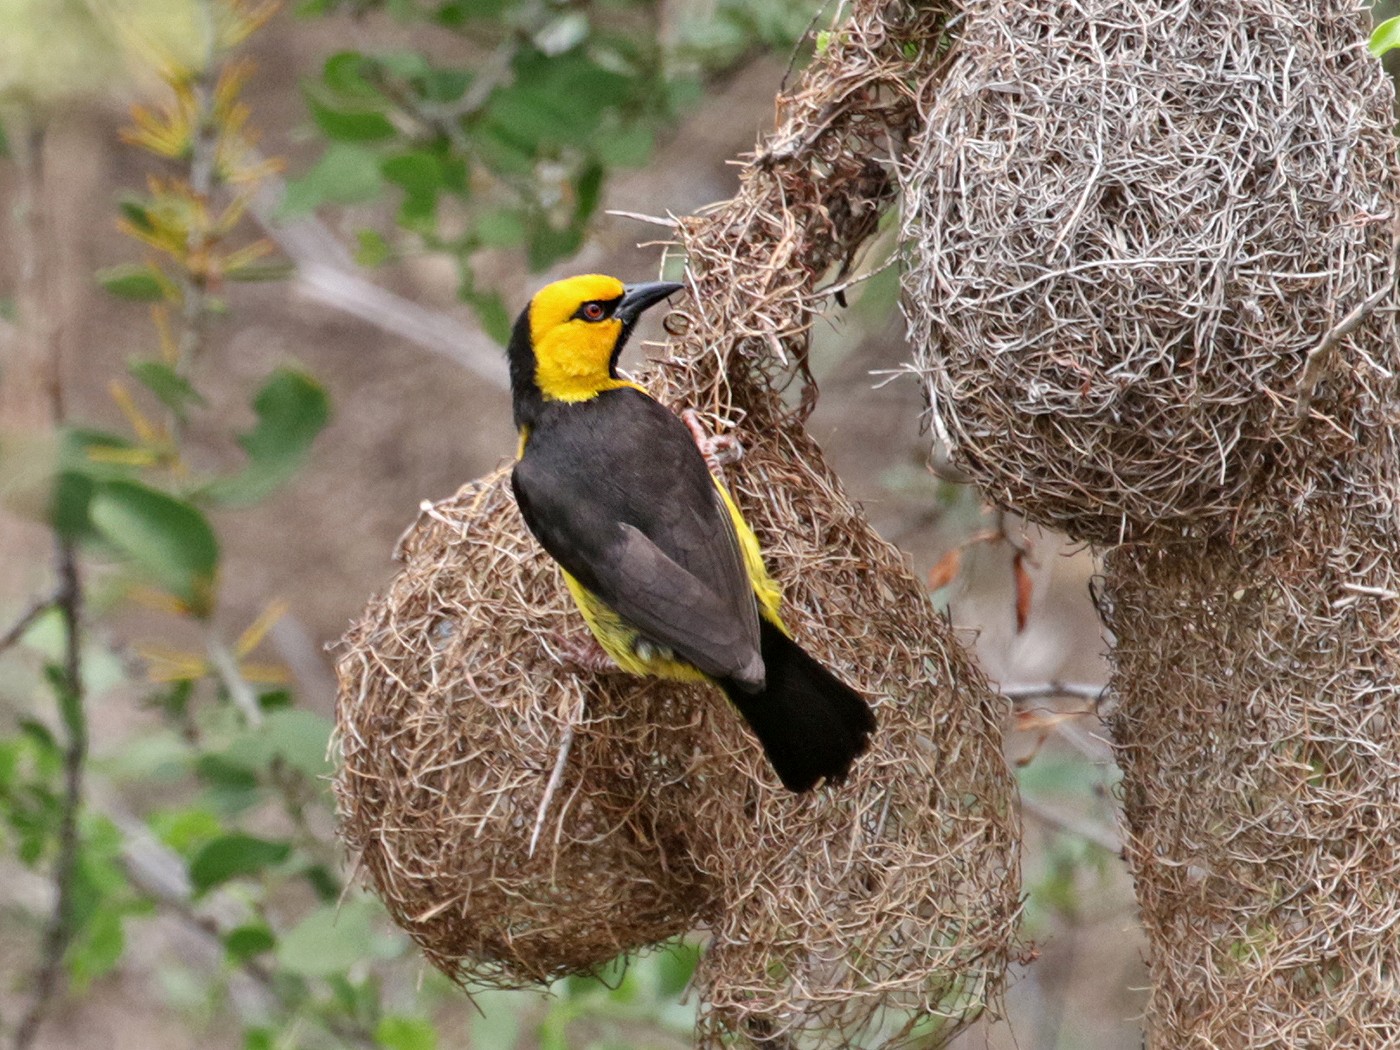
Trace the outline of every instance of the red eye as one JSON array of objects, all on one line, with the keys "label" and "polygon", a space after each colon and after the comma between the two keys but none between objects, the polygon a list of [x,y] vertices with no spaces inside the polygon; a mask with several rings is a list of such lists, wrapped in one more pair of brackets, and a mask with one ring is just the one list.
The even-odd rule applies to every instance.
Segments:
[{"label": "red eye", "polygon": [[587,304],[583,307],[582,314],[585,319],[591,321],[598,321],[603,319],[605,315],[605,310],[601,305],[595,302]]}]

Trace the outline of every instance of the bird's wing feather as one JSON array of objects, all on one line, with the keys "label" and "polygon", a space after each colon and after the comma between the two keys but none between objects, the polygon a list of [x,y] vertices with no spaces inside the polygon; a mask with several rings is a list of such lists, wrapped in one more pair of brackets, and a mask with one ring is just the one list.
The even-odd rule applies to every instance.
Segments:
[{"label": "bird's wing feather", "polygon": [[554,419],[541,420],[513,474],[513,484],[526,524],[562,567],[653,642],[666,646],[707,674],[757,685],[762,679],[757,607],[734,530],[705,464],[683,424],[664,407],[635,391],[616,391],[583,405],[561,406]]}]

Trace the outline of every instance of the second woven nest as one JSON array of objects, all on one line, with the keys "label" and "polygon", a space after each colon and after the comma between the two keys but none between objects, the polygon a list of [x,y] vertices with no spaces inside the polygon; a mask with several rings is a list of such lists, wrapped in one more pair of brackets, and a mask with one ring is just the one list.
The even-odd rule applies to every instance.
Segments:
[{"label": "second woven nest", "polygon": [[1395,282],[1383,159],[1395,145],[1386,119],[1391,91],[1365,49],[1364,14],[1354,3],[1299,4],[1282,0],[1089,0],[1028,0],[1015,4],[969,0],[948,76],[926,97],[922,138],[905,174],[906,232],[914,256],[905,284],[917,367],[923,372],[940,436],[991,499],[1094,543],[1235,530],[1250,492],[1292,454],[1303,364],[1337,324]]}]

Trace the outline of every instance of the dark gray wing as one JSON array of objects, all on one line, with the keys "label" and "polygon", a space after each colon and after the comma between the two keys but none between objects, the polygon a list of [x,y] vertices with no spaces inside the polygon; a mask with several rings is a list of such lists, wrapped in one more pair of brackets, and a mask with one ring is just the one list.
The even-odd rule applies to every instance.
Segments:
[{"label": "dark gray wing", "polygon": [[756,603],[732,523],[687,428],[669,411],[642,393],[628,389],[609,392],[589,402],[549,405],[541,415],[512,477],[515,493],[528,527],[561,566],[650,640],[668,648],[709,675],[759,685],[763,679]]}]

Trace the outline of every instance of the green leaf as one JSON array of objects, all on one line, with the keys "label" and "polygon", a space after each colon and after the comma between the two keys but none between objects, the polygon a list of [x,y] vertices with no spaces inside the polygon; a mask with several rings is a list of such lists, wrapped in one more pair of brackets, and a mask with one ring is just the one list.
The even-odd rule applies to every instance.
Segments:
[{"label": "green leaf", "polygon": [[95,484],[87,474],[73,471],[61,471],[55,477],[48,511],[49,519],[55,531],[70,541],[89,537],[93,532],[89,511]]},{"label": "green leaf", "polygon": [[141,264],[122,264],[98,270],[95,278],[108,292],[125,299],[140,301],[160,301],[169,297],[170,286],[163,276],[152,266]]},{"label": "green leaf", "polygon": [[423,76],[430,68],[427,58],[417,50],[383,52],[375,57],[375,61],[388,75],[404,80],[410,80]]},{"label": "green leaf", "polygon": [[257,426],[237,439],[249,457],[248,465],[239,473],[212,483],[205,491],[209,497],[224,503],[244,504],[262,499],[294,474],[306,459],[313,441],[329,420],[329,401],[323,388],[303,372],[289,368],[278,368],[254,397],[253,407],[258,417]]},{"label": "green leaf", "polygon": [[335,905],[324,905],[311,913],[297,925],[283,935],[276,949],[276,958],[283,967],[305,977],[324,977],[343,972],[370,953],[372,936],[371,909],[356,903],[341,908],[338,916]]},{"label": "green leaf", "polygon": [[158,782],[171,782],[191,772],[194,749],[188,741],[171,729],[161,728],[134,734],[117,749],[102,759],[102,768],[108,775],[120,780],[138,782],[147,788]]},{"label": "green leaf", "polygon": [[66,964],[79,992],[94,980],[110,972],[119,961],[125,946],[123,909],[108,906],[99,908],[77,932],[68,948]]},{"label": "green leaf", "polygon": [[386,1050],[437,1050],[437,1033],[432,1024],[426,1020],[399,1015],[389,1014],[381,1019],[375,1031],[375,1040]]},{"label": "green leaf", "polygon": [[527,264],[532,272],[539,272],[557,260],[573,255],[583,243],[583,228],[575,223],[563,229],[557,229],[550,225],[547,220],[542,219],[530,228],[527,246]]},{"label": "green leaf", "polygon": [[166,363],[154,360],[135,360],[128,363],[128,372],[141,383],[181,420],[186,419],[186,408],[191,405],[203,405],[206,401],[193,387],[187,379]]},{"label": "green leaf", "polygon": [[222,757],[232,765],[252,769],[264,769],[277,759],[313,778],[327,774],[332,771],[326,753],[333,726],[329,719],[310,710],[289,708],[275,711],[266,718],[261,726],[248,730],[224,751]]},{"label": "green leaf", "polygon": [[264,839],[241,833],[234,833],[217,838],[208,843],[198,852],[190,866],[190,877],[197,896],[233,878],[254,874],[284,861],[292,851],[289,843]]},{"label": "green leaf", "polygon": [[276,1033],[271,1029],[264,1027],[253,1027],[245,1030],[243,1046],[244,1050],[275,1050],[276,1044],[275,1039]]},{"label": "green leaf", "polygon": [[119,202],[119,209],[127,220],[138,230],[148,233],[156,228],[147,205],[147,199],[133,194],[123,195]]},{"label": "green leaf", "polygon": [[345,204],[358,203],[377,197],[382,187],[379,153],[360,144],[345,142],[332,142],[316,165],[299,178],[289,180],[287,191],[279,210],[279,218],[288,219],[307,214],[324,203]]},{"label": "green leaf", "polygon": [[524,219],[519,210],[511,208],[495,208],[481,213],[475,219],[474,232],[478,242],[482,247],[514,248],[523,243],[527,234]]},{"label": "green leaf", "polygon": [[360,266],[373,267],[380,265],[389,259],[392,251],[383,236],[371,229],[361,229],[356,233],[357,247],[355,254],[355,260]]},{"label": "green leaf", "polygon": [[700,958],[700,951],[698,946],[690,942],[682,940],[667,947],[658,960],[659,985],[658,992],[667,999],[679,996],[685,989],[691,980]]},{"label": "green leaf", "polygon": [[1400,16],[1395,16],[1382,22],[1375,27],[1370,37],[1368,47],[1374,56],[1379,57],[1400,46]]},{"label": "green leaf", "polygon": [[574,182],[575,200],[574,218],[576,224],[582,225],[594,212],[601,198],[601,193],[605,172],[601,165],[591,163],[584,167]]},{"label": "green leaf", "polygon": [[323,65],[322,80],[327,87],[339,95],[362,99],[379,99],[380,93],[364,78],[364,71],[368,62],[365,56],[357,51],[343,51],[330,55]]},{"label": "green leaf", "polygon": [[428,230],[432,228],[438,193],[443,181],[442,166],[438,158],[425,151],[416,151],[392,157],[385,161],[382,169],[385,178],[401,187],[407,193],[398,218],[400,225],[411,230]]},{"label": "green leaf", "polygon": [[594,144],[594,151],[600,161],[612,167],[641,167],[650,159],[655,141],[655,133],[652,128],[638,122],[604,135],[600,135]]},{"label": "green leaf", "polygon": [[447,105],[458,101],[465,93],[472,81],[472,75],[465,70],[446,68],[433,68],[415,78],[423,99],[428,102],[440,105]]},{"label": "green leaf", "polygon": [[195,807],[168,810],[151,814],[147,819],[147,823],[158,839],[183,856],[188,856],[223,833],[222,824],[216,815],[206,809]]},{"label": "green leaf", "polygon": [[270,929],[265,924],[255,923],[237,927],[224,934],[223,939],[226,952],[233,961],[241,963],[275,947],[276,940]]},{"label": "green leaf", "polygon": [[211,608],[215,573],[219,556],[217,540],[204,515],[192,505],[135,481],[113,480],[97,484],[87,510],[96,532],[149,578],[182,599],[198,615],[206,615]]},{"label": "green leaf", "polygon": [[497,292],[479,292],[469,289],[463,289],[462,297],[473,309],[482,327],[492,339],[504,346],[509,340],[513,321],[502,298]]},{"label": "green leaf", "polygon": [[343,888],[342,884],[336,874],[323,864],[313,863],[304,868],[300,873],[301,877],[305,879],[321,902],[326,903],[335,903],[339,898]]},{"label": "green leaf", "polygon": [[308,106],[318,126],[332,140],[346,142],[370,142],[394,138],[396,131],[394,125],[381,113],[371,109],[337,108],[318,98],[313,90],[307,90],[305,94]]},{"label": "green leaf", "polygon": [[284,260],[247,263],[225,272],[225,277],[230,280],[246,283],[281,280],[286,279],[296,272],[296,263]]}]

